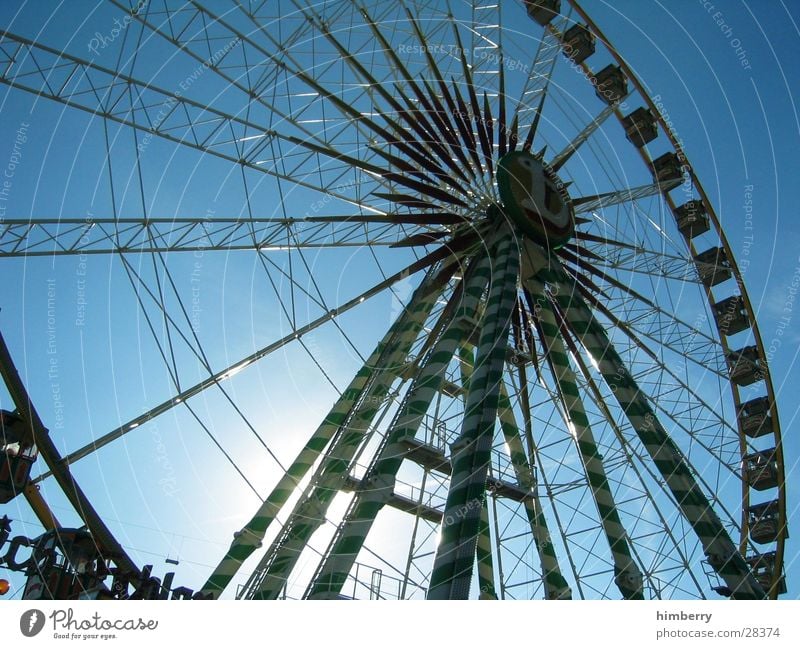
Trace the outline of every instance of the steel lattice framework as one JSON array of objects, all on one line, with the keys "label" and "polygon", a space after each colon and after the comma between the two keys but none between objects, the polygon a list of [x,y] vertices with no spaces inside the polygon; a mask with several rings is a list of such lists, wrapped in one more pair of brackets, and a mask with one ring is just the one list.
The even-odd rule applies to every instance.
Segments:
[{"label": "steel lattice framework", "polygon": [[[0,29],[0,81],[18,95],[57,103],[101,133],[110,204],[105,216],[11,217],[0,222],[0,264],[96,255],[113,260],[169,380],[170,393],[103,435],[60,455],[4,350],[0,365],[14,406],[23,416],[47,466],[23,492],[46,528],[56,525],[36,487],[53,477],[114,565],[135,583],[140,571],[76,483],[72,466],[110,451],[168,412],[185,412],[195,432],[204,433],[260,502],[254,514],[236,522],[234,540],[204,581],[202,593],[219,598],[240,579],[236,597],[503,598],[693,597],[776,598],[785,588],[782,572],[787,513],[780,425],[762,341],[740,272],[710,201],[673,133],[629,67],[577,2],[507,2],[453,9],[437,1],[238,2],[109,1],[129,22],[114,65]],[[307,339],[333,329],[360,355],[359,368],[291,462],[280,462],[234,390],[251,368],[298,347],[331,380]],[[188,255],[249,255],[274,295],[282,335],[219,359],[190,316],[191,293],[174,278]],[[242,204],[219,214],[170,217],[146,197],[147,166],[160,146],[202,160],[241,179]],[[264,494],[200,404],[209,395],[281,468]],[[349,297],[325,295],[325,273],[308,256],[367,250],[380,270],[372,282],[355,276]],[[412,282],[390,325],[364,353],[346,332],[367,304]],[[397,527],[404,565],[396,566],[396,546],[381,553],[371,543],[390,509],[407,522]],[[120,191],[121,168],[142,198],[137,210]],[[771,493],[766,513],[751,505],[756,490]],[[614,62],[599,71],[589,65],[600,53]],[[559,214],[568,214],[568,236],[561,237]]]}]

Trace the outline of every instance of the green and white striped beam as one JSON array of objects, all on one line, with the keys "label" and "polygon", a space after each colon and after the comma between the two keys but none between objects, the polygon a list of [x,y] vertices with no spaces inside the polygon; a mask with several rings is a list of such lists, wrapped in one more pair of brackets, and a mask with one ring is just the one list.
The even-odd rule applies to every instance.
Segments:
[{"label": "green and white striped beam", "polygon": [[643,576],[634,561],[628,544],[626,531],[622,524],[599,451],[579,392],[577,381],[564,345],[556,318],[546,294],[544,285],[537,279],[527,280],[526,285],[539,307],[537,312],[545,355],[556,383],[563,407],[560,411],[575,440],[588,482],[613,559],[616,584],[625,599],[643,599]]},{"label": "green and white striped beam", "polygon": [[[223,592],[246,559],[257,549],[261,547],[267,529],[315,462],[345,422],[378,368],[389,347],[410,316],[405,310],[379,343],[337,401],[324,420],[304,446],[253,517],[244,528],[235,534],[230,548],[201,590],[204,595],[216,598]],[[422,283],[426,290],[433,290],[429,280]]]},{"label": "green and white striped beam", "polygon": [[283,527],[280,534],[263,559],[250,585],[250,591],[254,599],[275,599],[286,584],[288,577],[313,534],[324,521],[328,506],[343,487],[353,458],[370,431],[372,422],[393,383],[405,371],[408,355],[441,292],[424,283],[418,289],[392,328],[395,334],[388,345],[382,349],[372,382],[366,387],[351,414],[346,418],[339,436],[335,439],[326,453],[314,478]]},{"label": "green and white striped beam", "polygon": [[[571,599],[571,590],[562,573],[537,491],[537,486],[528,456],[524,450],[520,429],[517,423],[505,383],[500,383],[498,402],[498,418],[505,441],[508,447],[512,467],[518,484],[530,493],[531,497],[523,503],[534,543],[541,566],[546,599]],[[459,356],[461,361],[462,383],[467,390],[474,364],[474,347],[468,344],[461,348]],[[497,542],[499,551],[499,538]]]},{"label": "green and white striped beam", "polygon": [[441,538],[436,554],[427,599],[468,599],[475,556],[480,516],[491,454],[493,433],[497,415],[499,390],[503,375],[511,316],[516,298],[519,269],[519,252],[516,238],[501,224],[501,237],[493,251],[494,268],[485,311],[483,315],[475,368],[470,382],[461,434],[452,447],[452,472],[441,530]]},{"label": "green and white striped beam", "polygon": [[455,297],[460,303],[451,321],[436,343],[410,388],[407,396],[377,456],[376,461],[364,477],[365,487],[356,493],[334,541],[307,593],[308,598],[330,598],[339,593],[362,547],[378,513],[392,494],[397,473],[402,463],[405,450],[402,440],[414,437],[435,396],[441,387],[446,369],[458,348],[467,336],[484,291],[490,279],[490,259],[484,256],[472,262],[465,275],[463,293]]},{"label": "green and white striped beam", "polygon": [[551,283],[553,297],[572,331],[599,366],[600,371],[674,497],[679,508],[698,536],[710,564],[726,584],[735,599],[763,599],[765,594],[697,482],[687,460],[666,431],[610,341],[603,327],[597,320],[578,292],[577,288],[555,259],[551,268],[540,272],[539,279]]}]

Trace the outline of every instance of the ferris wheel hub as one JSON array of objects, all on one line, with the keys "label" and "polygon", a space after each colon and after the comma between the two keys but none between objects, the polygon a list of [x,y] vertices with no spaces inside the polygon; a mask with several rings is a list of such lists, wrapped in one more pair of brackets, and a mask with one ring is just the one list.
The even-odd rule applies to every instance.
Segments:
[{"label": "ferris wheel hub", "polygon": [[570,200],[565,185],[551,168],[539,157],[525,151],[512,151],[501,158],[498,163],[497,178],[499,191],[505,213],[520,229],[523,233],[548,249],[557,249],[564,245],[574,234],[574,218]]}]

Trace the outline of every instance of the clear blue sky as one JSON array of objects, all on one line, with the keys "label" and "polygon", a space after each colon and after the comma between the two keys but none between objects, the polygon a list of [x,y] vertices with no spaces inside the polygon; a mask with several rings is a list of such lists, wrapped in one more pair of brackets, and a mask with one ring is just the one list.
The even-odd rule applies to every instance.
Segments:
[{"label": "clear blue sky", "polygon": [[[800,148],[800,123],[794,99],[800,87],[800,7],[797,3],[718,1],[585,0],[584,6],[668,113],[694,167],[714,203],[734,253],[746,264],[744,277],[768,349],[784,435],[790,526],[800,502],[796,391],[800,385],[800,306],[791,300],[800,280],[800,229],[796,153]],[[50,265],[3,262],[0,323],[42,414],[71,432],[63,452],[80,446],[173,394],[165,373],[149,370],[164,365],[154,352],[131,291],[116,291],[128,281],[123,267],[92,256],[88,260],[64,259]],[[195,426],[186,412],[175,410],[125,442],[124,452],[102,453],[76,467],[76,473],[138,560],[156,562],[156,572],[165,572],[164,556],[182,556],[176,583],[198,587],[228,543],[232,531],[254,510],[256,501],[205,436],[172,436],[172,430]],[[3,217],[103,214],[110,202],[101,121],[3,87],[0,91],[0,163],[11,161],[20,128],[25,136]],[[203,324],[201,338],[217,368],[286,333],[288,319],[274,316],[274,296],[253,256],[243,253],[172,260],[171,267],[189,292],[195,270],[202,279]],[[254,423],[294,434],[272,438],[269,447],[285,463],[298,440],[314,427],[335,397],[307,355],[294,353],[244,373],[230,384]],[[200,167],[196,155],[154,140],[147,151],[149,163],[143,173],[148,195],[148,213],[166,216],[209,213],[234,217],[246,213],[241,180],[225,162],[204,159]],[[46,7],[59,10],[42,31],[42,42],[67,44],[70,52],[113,67],[113,43],[94,54],[86,50],[95,32],[109,33],[120,14],[111,5],[7,2],[0,6],[0,26],[25,37],[38,37]],[[357,333],[349,342],[336,330],[323,330],[307,343],[340,387],[359,365],[353,348],[366,353],[374,333],[388,324],[389,296],[382,303],[341,321],[344,329]],[[229,438],[240,465],[262,494],[274,483],[277,468],[258,441],[238,422],[226,421],[218,394],[197,405],[216,431],[231,427]],[[377,267],[366,252],[344,256],[322,253],[309,258],[313,275],[333,304],[370,284]],[[142,209],[130,151],[130,135],[112,126],[110,138],[119,137],[116,177],[119,213],[139,215]],[[47,379],[47,304],[43,299],[49,280],[55,280],[58,309],[58,377]],[[791,597],[800,595],[800,546],[795,535],[787,544],[786,567]],[[250,189],[260,216],[280,216],[271,182]],[[79,326],[78,290],[85,271],[88,275],[86,322]],[[13,503],[5,509],[12,518],[32,522],[33,514]],[[46,495],[69,522],[68,510],[52,486]],[[742,202],[751,185],[753,200],[752,230]],[[203,374],[194,365],[185,367],[184,385]],[[185,173],[215,181],[183,185]],[[18,523],[14,532],[35,535],[39,528]],[[312,305],[298,320],[314,318],[323,310]],[[150,278],[154,271],[147,259],[137,271]],[[319,388],[310,393],[303,386],[313,375]],[[351,270],[327,274],[328,264]],[[228,336],[243,324],[246,335]],[[59,412],[55,385],[66,410]],[[220,304],[221,320],[210,312]],[[292,363],[289,373],[278,360]]]}]

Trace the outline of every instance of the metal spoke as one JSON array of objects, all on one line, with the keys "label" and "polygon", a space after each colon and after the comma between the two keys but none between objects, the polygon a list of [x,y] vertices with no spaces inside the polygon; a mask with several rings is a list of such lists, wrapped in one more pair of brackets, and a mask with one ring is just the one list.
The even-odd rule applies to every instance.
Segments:
[{"label": "metal spoke", "polygon": [[143,253],[233,250],[284,251],[290,248],[334,248],[396,245],[407,238],[408,230],[399,229],[404,224],[413,231],[425,231],[436,225],[453,226],[464,222],[463,218],[451,213],[436,212],[416,215],[406,214],[388,214],[337,216],[314,216],[276,219],[192,218],[132,218],[108,219],[89,217],[82,219],[40,219],[28,221],[9,219],[0,226],[0,257],[80,255],[84,254]]},{"label": "metal spoke", "polygon": [[582,214],[600,211],[613,206],[635,201],[669,191],[680,185],[682,180],[663,181],[658,183],[608,192],[601,194],[574,198],[572,202],[576,214]]}]

